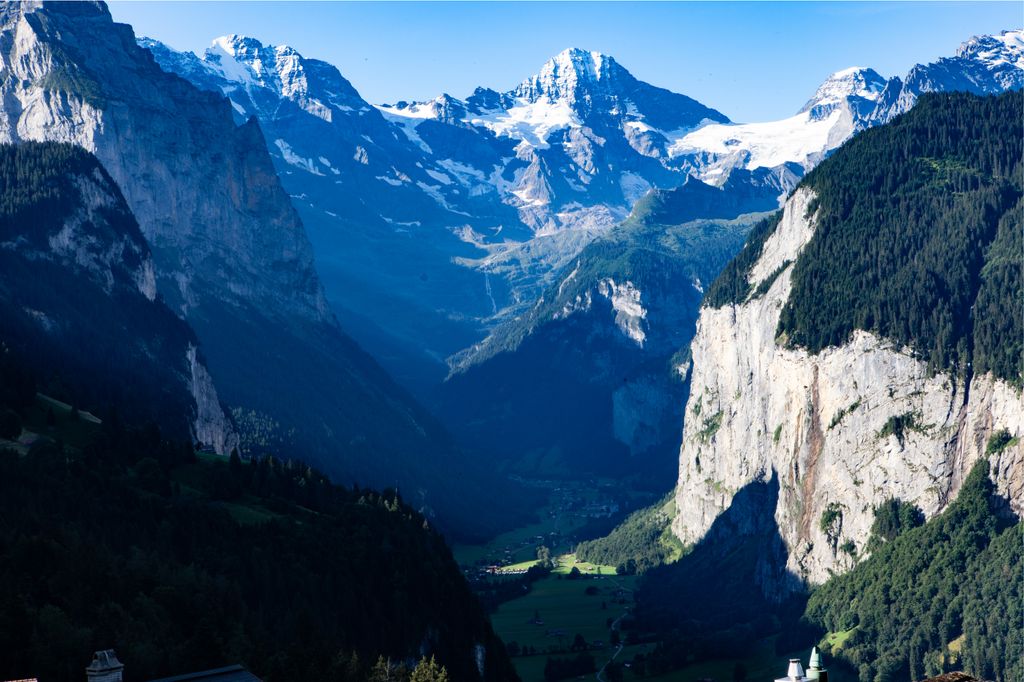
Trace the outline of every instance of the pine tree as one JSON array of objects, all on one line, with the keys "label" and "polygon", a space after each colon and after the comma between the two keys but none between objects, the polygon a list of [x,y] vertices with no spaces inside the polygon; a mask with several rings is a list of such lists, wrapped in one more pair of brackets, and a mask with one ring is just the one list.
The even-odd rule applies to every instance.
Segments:
[{"label": "pine tree", "polygon": [[438,664],[432,655],[429,660],[423,657],[411,674],[410,682],[448,682],[449,678],[446,669]]}]

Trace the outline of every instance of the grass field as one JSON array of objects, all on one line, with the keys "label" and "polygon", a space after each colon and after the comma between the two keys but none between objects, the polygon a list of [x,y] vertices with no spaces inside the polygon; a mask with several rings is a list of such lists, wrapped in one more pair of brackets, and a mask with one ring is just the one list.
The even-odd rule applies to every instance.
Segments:
[{"label": "grass field", "polygon": [[[552,575],[535,583],[529,594],[501,605],[492,619],[495,628],[505,642],[517,642],[520,646],[529,645],[543,651],[551,647],[561,648],[570,644],[578,632],[589,642],[597,640],[607,642],[609,637],[607,621],[622,614],[624,606],[618,603],[616,592],[622,589],[629,591],[633,586],[633,578],[600,578],[572,580]],[[596,594],[589,595],[585,592],[592,587],[598,589]],[[533,622],[535,615],[544,623],[538,625]],[[627,596],[627,602],[632,602],[631,596]]]},{"label": "grass field", "polygon": [[[577,561],[575,554],[566,554],[558,557],[556,567],[553,572],[556,574],[568,575],[574,567],[582,573],[586,575],[609,576],[616,577],[616,570],[613,566],[594,564],[582,561]],[[632,580],[629,585],[632,586]]]},{"label": "grass field", "polygon": [[830,633],[826,634],[824,638],[829,644],[833,650],[837,650],[841,648],[846,641],[852,634],[855,628],[848,630]]},{"label": "grass field", "polygon": [[[567,575],[576,567],[583,575],[603,576],[616,576],[616,568],[611,566],[594,564],[587,562],[577,561],[575,554],[567,554],[555,558],[556,565],[552,572],[557,575]],[[532,559],[502,567],[499,571],[500,573],[525,571],[538,563],[538,559]]]},{"label": "grass field", "polygon": [[514,563],[530,562],[536,559],[536,546],[551,543],[551,532],[560,535],[570,533],[579,526],[559,517],[554,517],[544,514],[543,521],[504,533],[485,544],[477,545],[458,545],[453,548],[453,553],[457,561],[464,566],[471,566],[480,561],[497,561],[503,558]]},{"label": "grass field", "polygon": [[[609,645],[610,632],[608,624],[623,614],[627,606],[632,604],[632,591],[636,578],[614,576],[572,579],[564,577],[575,563],[568,559],[560,569],[561,573],[555,573],[535,583],[529,594],[501,605],[491,620],[498,634],[506,642],[535,648],[539,653],[532,656],[517,656],[513,660],[523,682],[542,682],[545,663],[549,650],[561,651],[572,644],[576,634],[580,634],[589,644],[600,640],[608,648],[591,651],[600,666],[615,652]],[[587,594],[588,588],[592,588],[595,594]]]},{"label": "grass field", "polygon": [[16,441],[3,441],[6,447],[11,447],[20,454],[26,454],[33,443],[40,439],[47,440],[58,440],[67,445],[76,448],[82,448],[94,437],[101,423],[95,416],[87,412],[80,412],[74,415],[72,406],[39,393],[34,403],[27,408],[23,427],[23,431]]}]

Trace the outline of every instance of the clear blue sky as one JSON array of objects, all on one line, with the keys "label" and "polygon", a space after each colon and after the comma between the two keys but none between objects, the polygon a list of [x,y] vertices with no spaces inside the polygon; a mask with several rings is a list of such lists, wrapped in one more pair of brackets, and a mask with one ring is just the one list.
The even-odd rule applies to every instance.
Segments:
[{"label": "clear blue sky", "polygon": [[178,49],[202,52],[216,36],[232,33],[250,35],[268,44],[289,44],[305,56],[322,59],[336,65],[368,101],[375,103],[427,99],[443,92],[463,98],[479,85],[505,91],[536,71],[550,56],[572,46],[609,53],[641,80],[689,95],[739,121],[771,120],[794,114],[829,73],[853,65],[873,67],[884,76],[902,75],[914,64],[946,56],[971,35],[1021,27],[1024,22],[1024,3],[939,2],[881,3],[799,2],[777,3],[707,2],[703,3],[541,2],[184,2],[114,0],[109,5],[115,20],[133,24],[137,34],[159,39]]}]

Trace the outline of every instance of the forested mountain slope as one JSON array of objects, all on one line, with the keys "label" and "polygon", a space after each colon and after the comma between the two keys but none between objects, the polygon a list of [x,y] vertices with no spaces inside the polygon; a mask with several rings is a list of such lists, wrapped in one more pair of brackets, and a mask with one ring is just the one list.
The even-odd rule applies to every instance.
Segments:
[{"label": "forested mountain slope", "polygon": [[[37,375],[8,354],[0,355],[0,415],[4,415],[2,439],[14,435],[20,443],[0,442],[0,677],[74,682],[81,680],[92,651],[114,648],[132,680],[150,679],[241,662],[266,681],[319,680],[366,682],[381,655],[395,666],[413,666],[424,656],[435,656],[452,680],[509,681],[517,679],[503,648],[440,535],[395,493],[338,487],[306,464],[269,457],[247,461],[195,454],[191,443],[166,438],[156,428],[131,426],[114,413],[101,424],[36,395]],[[12,411],[20,417],[21,436],[7,432]]]},{"label": "forested mountain slope", "polygon": [[886,533],[877,513],[872,538],[877,545],[871,556],[845,575],[835,577],[813,592],[807,606],[806,619],[832,632],[850,632],[841,645],[824,653],[857,666],[861,681],[877,680],[920,679],[951,670],[964,670],[982,679],[1006,682],[1024,677],[1024,633],[1022,629],[1024,590],[1024,525],[1005,519],[1005,501],[999,499],[988,476],[989,463],[983,461],[974,466],[954,503],[922,527]]},{"label": "forested mountain slope", "polygon": [[874,507],[892,496],[918,506],[930,518],[954,501],[969,471],[994,439],[1005,433],[1010,443],[990,454],[991,479],[1017,512],[1024,508],[1024,451],[1018,442],[1024,419],[1019,348],[1024,334],[1020,305],[1023,94],[1017,92],[988,97],[960,94],[923,96],[915,107],[889,124],[860,134],[812,172],[790,198],[780,217],[754,230],[743,251],[710,288],[691,348],[694,368],[681,449],[675,532],[684,543],[693,543],[731,503],[735,492],[755,480],[779,480],[775,518],[787,548],[786,570],[800,579],[819,584],[833,572],[851,568],[866,549]]},{"label": "forested mountain slope", "polygon": [[174,437],[199,441],[225,455],[238,441],[232,422],[224,413],[202,358],[196,334],[158,298],[151,252],[118,188],[93,155],[69,144],[28,143],[20,145],[0,145],[0,349],[45,378],[47,393],[62,400],[74,396],[77,404],[99,412],[118,408],[126,418],[155,421]]},{"label": "forested mountain slope", "polygon": [[[774,197],[737,202],[736,195],[693,179],[679,189],[653,192],[638,203],[631,217],[608,235],[591,243],[561,274],[530,311],[497,329],[458,359],[438,395],[441,414],[457,433],[511,458],[520,465],[542,471],[598,471],[606,473],[643,473],[654,481],[671,479],[674,471],[686,371],[686,361],[673,357],[690,342],[703,290],[741,244],[752,217],[739,212],[774,207]],[[487,402],[472,398],[487,393]],[[704,214],[721,219],[697,219]]]}]

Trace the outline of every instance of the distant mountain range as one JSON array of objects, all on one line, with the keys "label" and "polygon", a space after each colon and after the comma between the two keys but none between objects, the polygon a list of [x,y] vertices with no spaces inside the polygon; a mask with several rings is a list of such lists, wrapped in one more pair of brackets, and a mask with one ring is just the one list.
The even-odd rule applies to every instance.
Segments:
[{"label": "distant mountain range", "polygon": [[[565,442],[578,456],[556,449],[560,462],[601,461],[658,450],[673,460],[678,440],[680,378],[669,359],[689,344],[696,308],[682,321],[675,306],[662,307],[655,292],[675,290],[674,268],[652,265],[658,258],[692,260],[695,254],[740,246],[720,231],[696,231],[710,241],[657,256],[642,244],[657,243],[667,228],[698,220],[736,221],[729,234],[777,207],[803,175],[858,131],[887,122],[910,108],[922,92],[952,90],[986,94],[1024,86],[1024,31],[970,38],[954,55],[888,80],[869,68],[855,67],[834,72],[792,118],[742,125],[692,99],[639,81],[610,56],[578,49],[565,50],[508,93],[479,87],[464,101],[445,94],[430,101],[370,106],[332,65],[235,35],[216,39],[203,56],[176,52],[153,40],[141,40],[163,68],[230,99],[239,124],[255,115],[266,132],[276,169],[310,233],[328,297],[344,323],[398,379],[437,406],[449,426],[480,445],[502,451],[514,447],[532,451],[541,440]],[[631,292],[639,313],[627,329],[616,308],[562,302],[567,290],[584,301],[614,300],[600,292],[612,283]],[[607,375],[582,356],[592,338],[618,339],[616,357]],[[535,439],[506,439],[495,421],[535,425]],[[552,369],[556,357],[557,374],[582,378],[551,391],[550,381],[528,381]],[[652,189],[655,197],[625,231],[612,231]],[[587,426],[596,418],[618,426],[601,436]],[[488,418],[485,405],[505,404],[503,396],[512,402]],[[439,390],[448,362],[455,376]],[[645,276],[641,282],[633,273],[646,258]],[[633,255],[609,258],[617,249]],[[717,272],[703,272],[705,285]],[[575,321],[586,309],[589,322]],[[673,339],[671,348],[655,339]]]},{"label": "distant mountain range", "polygon": [[[467,425],[459,404],[483,405],[513,372],[524,378],[539,367],[515,357],[523,342],[586,311],[591,316],[580,332],[558,336],[564,356],[541,342],[529,344],[541,357],[565,357],[563,370],[577,377],[608,376],[599,391],[586,381],[597,414],[612,414],[613,432],[595,443],[596,460],[613,451],[636,454],[673,441],[679,401],[666,399],[664,384],[678,374],[669,360],[688,343],[695,307],[676,305],[680,283],[693,299],[739,242],[737,217],[772,210],[808,168],[853,132],[894,117],[926,89],[963,88],[986,93],[1022,85],[1021,31],[970,40],[952,57],[886,82],[865,68],[839,72],[826,82],[796,117],[772,124],[738,125],[692,99],[639,82],[609,56],[569,49],[508,93],[479,89],[464,101],[445,96],[426,103],[371,107],[331,65],[239,36],[218,39],[202,58],[143,39],[141,50],[129,27],[113,23],[103,4],[8,4],[0,10],[4,79],[0,141],[67,141],[91,151],[119,189],[151,251],[154,287],[165,305],[189,323],[217,393],[232,414],[205,437],[223,450],[237,432],[243,450],[269,450],[302,456],[342,479],[402,487],[414,504],[479,521],[471,494],[450,494],[455,483],[436,464],[443,463],[493,487],[488,458],[462,453],[446,430],[341,329],[350,330],[374,349],[385,366],[428,398],[451,366],[469,379],[475,368],[500,359],[505,368],[469,394],[450,381],[436,404],[452,425]],[[605,376],[574,360],[594,333],[631,359],[612,362]],[[502,419],[521,425],[523,405],[547,405],[526,385]],[[651,187],[656,190],[622,231],[612,232]],[[548,409],[536,423],[561,419],[562,410]],[[715,260],[696,264],[698,253],[715,253]]]},{"label": "distant mountain range", "polygon": [[734,124],[723,114],[688,97],[639,81],[610,56],[578,49],[565,50],[508,93],[479,87],[464,100],[444,94],[430,101],[370,106],[331,64],[305,58],[288,46],[266,46],[250,36],[218,37],[203,56],[177,52],[153,40],[141,39],[163,68],[230,99],[238,122],[257,116],[282,181],[311,235],[327,295],[355,336],[373,346],[384,364],[413,386],[425,380],[412,366],[433,363],[433,381],[442,375],[445,358],[471,345],[500,323],[529,308],[587,244],[623,220],[647,190],[680,187],[690,176],[720,187],[740,168],[763,206],[776,206],[806,171],[852,135],[907,110],[921,92],[946,89],[988,94],[1024,85],[1021,30],[968,40],[953,57],[913,68],[906,77],[887,80],[871,69],[853,68],[833,73],[794,117],[766,123]]}]

